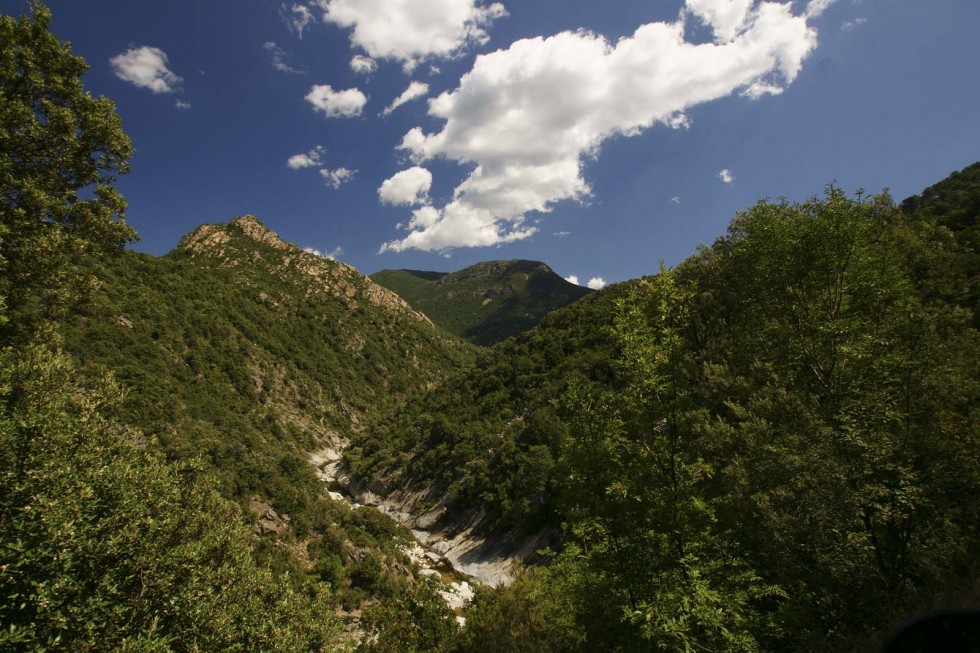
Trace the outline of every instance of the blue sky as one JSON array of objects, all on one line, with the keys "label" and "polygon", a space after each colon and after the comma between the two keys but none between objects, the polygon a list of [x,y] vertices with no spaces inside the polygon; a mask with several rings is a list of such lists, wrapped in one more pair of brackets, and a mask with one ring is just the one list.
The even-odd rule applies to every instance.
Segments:
[{"label": "blue sky", "polygon": [[[337,258],[368,274],[386,267],[452,271],[482,260],[524,258],[545,261],[562,276],[615,282],[655,272],[660,260],[671,266],[723,233],[734,213],[765,197],[798,200],[821,193],[832,180],[847,191],[884,189],[901,200],[980,158],[979,3],[974,0],[800,0],[768,3],[755,0],[501,0],[306,0],[300,1],[52,0],[53,31],[89,61],[88,90],[113,98],[136,148],[131,173],[118,182],[129,203],[128,218],[143,238],[134,248],[162,255],[193,227],[251,212],[288,241]],[[25,5],[6,0],[4,11],[22,11]]]}]

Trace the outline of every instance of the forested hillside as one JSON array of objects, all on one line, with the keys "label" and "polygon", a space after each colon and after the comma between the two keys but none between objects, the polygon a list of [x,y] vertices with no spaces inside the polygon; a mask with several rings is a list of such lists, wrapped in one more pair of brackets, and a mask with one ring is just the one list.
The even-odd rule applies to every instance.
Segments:
[{"label": "forested hillside", "polygon": [[[980,163],[895,206],[888,194],[852,197],[835,188],[802,203],[761,201],[733,218],[727,233],[677,266],[582,297],[540,263],[488,263],[446,276],[402,271],[387,275],[416,308],[353,269],[288,245],[251,215],[199,227],[163,258],[125,251],[138,236],[126,223],[126,203],[114,186],[134,151],[111,101],[87,94],[80,80],[88,65],[49,32],[50,11],[34,4],[28,17],[0,19],[0,328],[0,651],[363,651],[367,652],[876,650],[887,628],[919,609],[980,604],[980,344],[978,340]],[[473,529],[467,535],[545,535],[553,545],[507,587],[480,588],[461,628],[437,585],[451,570],[420,569],[405,553],[412,535],[379,511],[332,499],[315,473],[310,453],[339,455],[347,440],[346,470],[372,491],[414,497],[410,510]],[[512,336],[489,349],[476,347],[432,323],[423,313],[482,344]],[[550,299],[566,305],[542,317]]]},{"label": "forested hillside", "polygon": [[340,444],[369,417],[376,417],[434,384],[471,357],[470,346],[444,333],[396,297],[349,267],[305,252],[282,241],[253,217],[242,217],[223,225],[204,225],[187,236],[173,252],[162,258],[127,252],[100,265],[100,290],[73,314],[66,328],[66,344],[86,370],[109,369],[128,393],[122,407],[124,420],[140,428],[172,459],[203,456],[234,498],[259,493],[293,516],[301,515],[321,489],[307,460],[309,451]]},{"label": "forested hillside", "polygon": [[[836,647],[863,640],[916,605],[952,602],[977,579],[980,359],[968,295],[977,276],[976,247],[967,239],[977,220],[976,197],[963,182],[977,166],[951,177],[960,193],[946,193],[950,180],[897,208],[887,196],[848,198],[839,190],[802,204],[760,202],[734,220],[727,235],[670,271],[608,289],[548,317],[540,326],[493,350],[474,369],[361,433],[347,456],[354,473],[384,480],[391,487],[435,483],[450,512],[488,508],[487,529],[562,527],[562,547],[551,569],[488,596],[473,611],[489,620],[469,627],[474,642],[503,638],[502,650],[515,650],[500,619],[536,642],[564,641],[559,650],[670,650],[687,647],[738,650]],[[549,614],[563,624],[561,632],[519,615]]]},{"label": "forested hillside", "polygon": [[511,261],[491,261],[477,264],[452,273],[444,273],[407,270],[384,270],[371,275],[372,280],[396,293],[416,309],[430,317],[439,326],[476,344],[490,346],[526,330],[537,324],[550,312],[565,306],[590,293],[589,289],[567,282],[542,262],[515,260]]}]

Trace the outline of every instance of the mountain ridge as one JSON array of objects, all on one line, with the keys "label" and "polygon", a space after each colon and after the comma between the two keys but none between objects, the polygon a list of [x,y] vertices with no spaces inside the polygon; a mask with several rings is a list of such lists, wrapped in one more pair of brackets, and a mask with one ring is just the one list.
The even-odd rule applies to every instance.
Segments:
[{"label": "mountain ridge", "polygon": [[537,261],[516,259],[481,262],[453,272],[406,270],[382,270],[370,276],[373,280],[396,293],[417,310],[425,314],[446,330],[479,345],[491,346],[535,326],[550,312],[568,305],[589,294],[591,290],[568,282],[555,273],[547,264]]}]

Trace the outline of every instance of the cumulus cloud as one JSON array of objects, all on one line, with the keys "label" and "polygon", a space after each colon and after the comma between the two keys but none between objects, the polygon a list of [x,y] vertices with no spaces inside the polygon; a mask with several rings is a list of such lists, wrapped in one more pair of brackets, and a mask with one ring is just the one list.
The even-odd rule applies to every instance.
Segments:
[{"label": "cumulus cloud", "polygon": [[399,205],[410,205],[427,203],[427,197],[432,181],[432,175],[428,169],[417,166],[399,172],[382,183],[378,190],[379,198],[384,204]]},{"label": "cumulus cloud", "polygon": [[422,82],[412,81],[403,93],[396,98],[382,113],[383,116],[387,116],[398,107],[414,99],[426,96],[429,91],[429,84]]},{"label": "cumulus cloud", "polygon": [[192,108],[190,103],[180,99],[175,100],[175,105],[177,109],[186,110]]},{"label": "cumulus cloud", "polygon": [[335,261],[344,254],[344,249],[337,245],[332,251],[324,252],[312,247],[307,247],[303,248],[303,251],[317,256],[323,258]]},{"label": "cumulus cloud", "polygon": [[687,0],[686,6],[688,10],[712,28],[717,42],[728,42],[735,38],[745,22],[754,0]]},{"label": "cumulus cloud", "polygon": [[588,288],[595,290],[599,290],[605,287],[607,283],[603,278],[599,277],[593,277],[586,284]]},{"label": "cumulus cloud", "polygon": [[352,180],[357,171],[349,169],[345,167],[341,167],[333,170],[327,169],[320,169],[319,173],[324,178],[326,185],[336,189],[342,185]]},{"label": "cumulus cloud", "polygon": [[290,65],[287,61],[289,55],[279,46],[274,42],[270,41],[264,43],[263,47],[269,54],[272,65],[277,71],[286,73],[301,74],[306,71],[298,69]]},{"label": "cumulus cloud", "polygon": [[568,275],[570,276],[564,278],[566,281],[572,284],[576,285],[580,285],[578,276],[576,275]]},{"label": "cumulus cloud", "polygon": [[323,112],[326,117],[354,117],[360,115],[368,99],[359,89],[354,88],[336,91],[329,85],[314,85],[305,98],[315,109]]},{"label": "cumulus cloud", "polygon": [[304,5],[296,3],[291,4],[283,3],[280,9],[280,14],[290,30],[296,33],[302,39],[304,29],[312,22],[315,22],[315,18],[310,8]]},{"label": "cumulus cloud", "polygon": [[[805,17],[793,15],[791,4],[729,0],[690,0],[675,21],[643,24],[632,35],[612,44],[601,36],[581,31],[517,41],[507,49],[480,56],[456,89],[429,100],[429,115],[444,121],[441,131],[427,134],[417,126],[405,135],[399,147],[409,152],[416,164],[440,156],[470,167],[472,171],[455,190],[452,200],[438,210],[438,217],[416,227],[404,238],[383,244],[382,251],[415,248],[428,251],[459,247],[493,245],[528,238],[537,229],[524,223],[526,213],[547,211],[560,200],[582,200],[592,192],[582,173],[584,161],[598,155],[602,141],[616,135],[633,136],[657,123],[678,129],[689,125],[684,112],[693,106],[756,87],[749,93],[775,92],[794,80],[818,39]],[[720,40],[697,44],[685,40],[685,28],[690,20],[709,20]]]},{"label": "cumulus cloud", "polygon": [[734,180],[734,176],[731,170],[726,168],[721,170],[716,177],[726,184],[731,184]]},{"label": "cumulus cloud", "polygon": [[392,59],[402,63],[406,71],[412,71],[418,63],[426,59],[453,56],[469,45],[485,43],[488,39],[485,29],[491,22],[507,13],[502,4],[496,2],[482,7],[476,0],[316,0],[316,4],[324,10],[323,20],[352,30],[350,38],[353,45],[375,58]]},{"label": "cumulus cloud", "polygon": [[373,73],[377,70],[377,62],[369,57],[362,55],[354,55],[350,62],[350,68],[355,74],[369,75]]},{"label": "cumulus cloud", "polygon": [[306,168],[315,167],[321,165],[325,149],[322,145],[317,145],[308,152],[293,155],[288,158],[287,165],[290,169],[296,170]]},{"label": "cumulus cloud", "polygon": [[138,87],[150,89],[154,93],[171,93],[176,91],[182,79],[171,71],[168,67],[168,58],[164,51],[158,48],[149,46],[143,46],[130,49],[110,59],[110,63],[114,73],[117,77]]}]

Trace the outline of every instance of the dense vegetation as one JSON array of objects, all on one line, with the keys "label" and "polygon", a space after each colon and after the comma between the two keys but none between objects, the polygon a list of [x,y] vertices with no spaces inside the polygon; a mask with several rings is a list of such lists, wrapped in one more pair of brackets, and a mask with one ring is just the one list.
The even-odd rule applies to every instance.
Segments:
[{"label": "dense vegetation", "polygon": [[[887,196],[851,199],[836,189],[801,205],[761,202],[735,219],[726,236],[674,269],[611,289],[550,316],[541,326],[494,350],[472,371],[358,437],[350,453],[353,470],[399,483],[434,482],[457,509],[490,503],[500,527],[513,515],[562,525],[563,545],[548,574],[531,575],[515,587],[486,595],[473,614],[494,614],[496,621],[470,623],[472,641],[498,640],[502,630],[545,647],[555,639],[554,622],[565,623],[563,650],[742,650],[838,647],[851,638],[861,641],[914,606],[953,601],[977,579],[980,463],[980,355],[967,293],[976,280],[976,247],[967,239],[977,222],[975,166],[951,178],[962,192],[950,199],[945,182],[896,208]],[[529,511],[535,499],[548,513]]]},{"label": "dense vegetation", "polygon": [[121,391],[109,380],[80,377],[63,350],[56,320],[92,286],[93,278],[73,265],[84,254],[116,252],[136,234],[124,223],[124,200],[111,188],[116,175],[124,172],[131,147],[110,100],[88,96],[79,79],[88,66],[48,32],[50,12],[36,5],[28,18],[0,17],[0,113],[4,132],[0,144],[0,492],[0,650],[79,651],[113,649],[139,651],[250,650],[326,650],[334,640],[337,623],[325,606],[330,586],[315,581],[298,586],[256,564],[238,506],[222,499],[192,461],[168,464],[144,446],[141,435],[119,422],[114,411]]},{"label": "dense vegetation", "polygon": [[538,327],[504,342],[479,357],[473,368],[455,377],[427,395],[372,424],[355,437],[344,458],[356,476],[376,479],[390,491],[404,485],[430,485],[450,508],[450,516],[467,510],[487,509],[488,527],[497,530],[512,528],[534,530],[557,524],[554,500],[555,468],[567,428],[557,415],[556,402],[573,378],[613,384],[616,345],[606,327],[623,288],[617,287],[587,297],[546,317]]},{"label": "dense vegetation", "polygon": [[550,312],[567,305],[590,293],[589,289],[569,283],[556,274],[545,264],[533,261],[515,260],[483,262],[452,273],[444,273],[407,270],[384,270],[371,275],[372,280],[393,291],[446,330],[479,345],[491,346],[535,326]]},{"label": "dense vegetation", "polygon": [[395,303],[383,306],[371,300],[373,285],[348,266],[314,256],[285,243],[251,217],[200,228],[170,254],[161,258],[128,252],[102,265],[100,291],[75,311],[66,332],[69,348],[88,372],[107,367],[129,392],[121,410],[125,421],[142,429],[174,461],[203,455],[229,497],[240,498],[259,493],[303,525],[305,513],[323,491],[307,460],[309,450],[337,445],[365,420],[395,406],[438,380],[469,356],[469,347],[438,331],[391,297],[375,296]]},{"label": "dense vegetation", "polygon": [[[980,353],[978,342],[980,164],[965,169],[896,207],[887,195],[850,198],[837,189],[801,204],[761,202],[736,217],[725,236],[673,269],[595,293],[548,315],[538,326],[480,354],[472,368],[450,376],[475,358],[472,350],[354,271],[284,243],[251,216],[200,228],[162,259],[122,251],[136,235],[125,223],[125,203],[112,186],[132,151],[111,101],[86,94],[79,80],[87,65],[49,33],[50,12],[37,5],[28,18],[0,17],[0,224],[0,649],[18,651],[329,651],[358,639],[341,633],[341,616],[358,612],[363,651],[735,651],[870,648],[883,628],[913,609],[975,600],[980,544]],[[387,487],[430,487],[453,515],[483,514],[485,529],[561,532],[547,567],[531,569],[507,588],[481,589],[461,631],[431,581],[416,577],[398,546],[408,535],[385,516],[367,509],[351,510],[326,498],[306,458],[311,449],[338,444],[353,437],[347,461],[356,475]],[[530,297],[535,275],[517,265],[493,264],[442,277],[408,274],[429,284],[450,279],[471,310],[492,297]],[[476,314],[488,343],[528,316],[520,298],[515,314]],[[278,533],[259,536],[247,507],[253,497],[276,506]],[[488,296],[486,277],[514,286]]]}]

